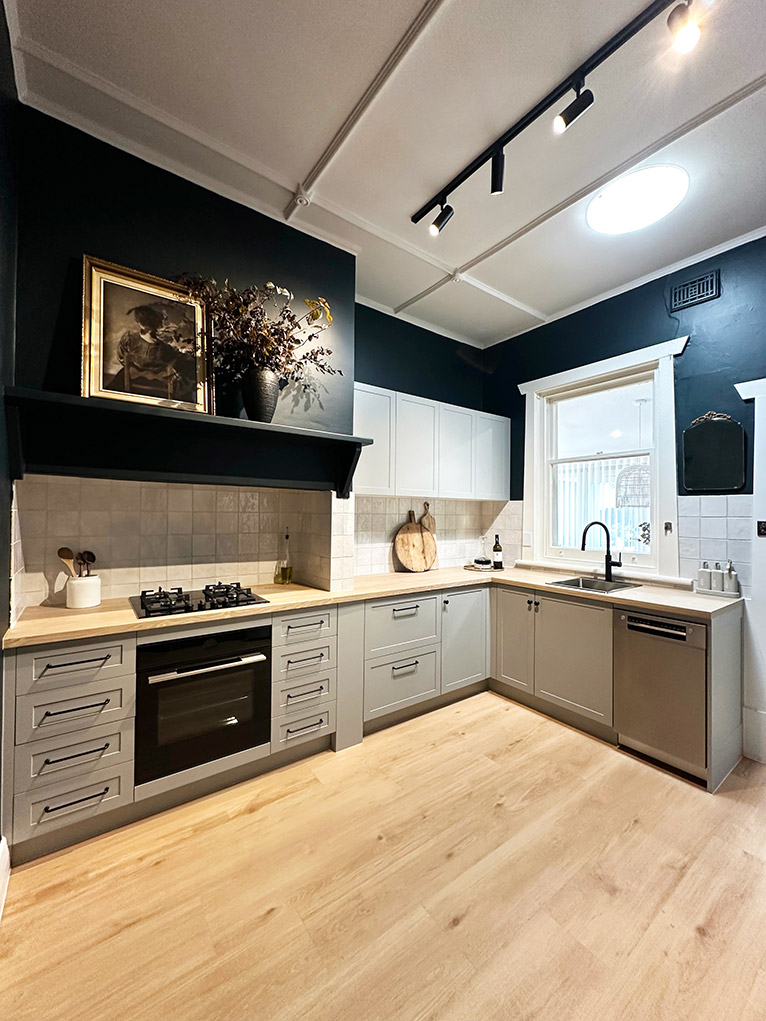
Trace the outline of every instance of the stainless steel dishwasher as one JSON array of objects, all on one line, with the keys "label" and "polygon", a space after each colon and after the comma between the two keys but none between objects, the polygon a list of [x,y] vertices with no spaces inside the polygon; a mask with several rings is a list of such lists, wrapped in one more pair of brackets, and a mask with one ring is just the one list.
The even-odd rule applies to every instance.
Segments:
[{"label": "stainless steel dishwasher", "polygon": [[706,662],[707,630],[705,626],[682,620],[614,609],[614,729],[619,733],[619,743],[697,776],[704,777],[707,764],[707,701]]}]

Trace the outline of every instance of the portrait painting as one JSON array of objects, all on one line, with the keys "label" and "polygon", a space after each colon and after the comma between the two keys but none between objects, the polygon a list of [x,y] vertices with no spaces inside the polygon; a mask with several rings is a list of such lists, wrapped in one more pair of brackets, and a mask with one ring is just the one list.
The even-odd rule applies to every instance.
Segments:
[{"label": "portrait painting", "polygon": [[82,394],[91,397],[106,397],[204,413],[212,412],[203,329],[205,308],[178,284],[86,256],[84,262]]}]

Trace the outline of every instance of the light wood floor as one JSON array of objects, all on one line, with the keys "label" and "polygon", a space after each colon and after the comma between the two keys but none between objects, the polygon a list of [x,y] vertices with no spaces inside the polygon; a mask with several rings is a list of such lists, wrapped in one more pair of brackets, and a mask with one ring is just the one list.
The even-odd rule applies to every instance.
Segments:
[{"label": "light wood floor", "polygon": [[337,755],[330,752],[14,870],[0,933],[0,1019],[135,1019],[273,1019],[515,1021],[519,1019],[744,1019],[766,1019],[766,767],[745,761],[715,797],[492,694],[487,693],[367,738],[363,745]]}]

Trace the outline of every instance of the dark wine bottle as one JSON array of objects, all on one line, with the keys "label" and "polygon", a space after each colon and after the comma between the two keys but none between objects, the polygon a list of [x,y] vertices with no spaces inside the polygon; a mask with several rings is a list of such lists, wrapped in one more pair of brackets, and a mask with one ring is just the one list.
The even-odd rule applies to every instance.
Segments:
[{"label": "dark wine bottle", "polygon": [[503,557],[502,546],[499,540],[499,535],[495,534],[495,542],[493,548],[493,569],[498,570],[503,570]]}]

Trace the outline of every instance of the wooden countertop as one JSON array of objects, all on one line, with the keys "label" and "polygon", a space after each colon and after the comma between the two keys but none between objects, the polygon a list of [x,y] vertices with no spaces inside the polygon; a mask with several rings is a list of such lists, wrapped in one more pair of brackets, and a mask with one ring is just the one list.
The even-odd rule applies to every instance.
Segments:
[{"label": "wooden countertop", "polygon": [[137,617],[127,598],[106,600],[98,607],[82,610],[68,609],[62,606],[42,606],[26,608],[17,624],[7,631],[3,639],[3,649],[10,649],[49,643],[137,632],[241,618],[246,619],[292,610],[360,601],[424,591],[498,584],[513,587],[545,589],[561,594],[615,605],[667,613],[680,613],[708,620],[739,605],[741,601],[698,595],[688,589],[646,584],[639,588],[607,593],[589,592],[583,594],[547,585],[553,578],[568,576],[563,573],[538,569],[514,568],[495,574],[467,571],[462,568],[446,568],[420,574],[400,573],[357,577],[352,591],[330,592],[300,585],[279,586],[271,585],[259,586],[258,591],[269,603],[251,607],[194,612],[178,616],[143,619]]}]

